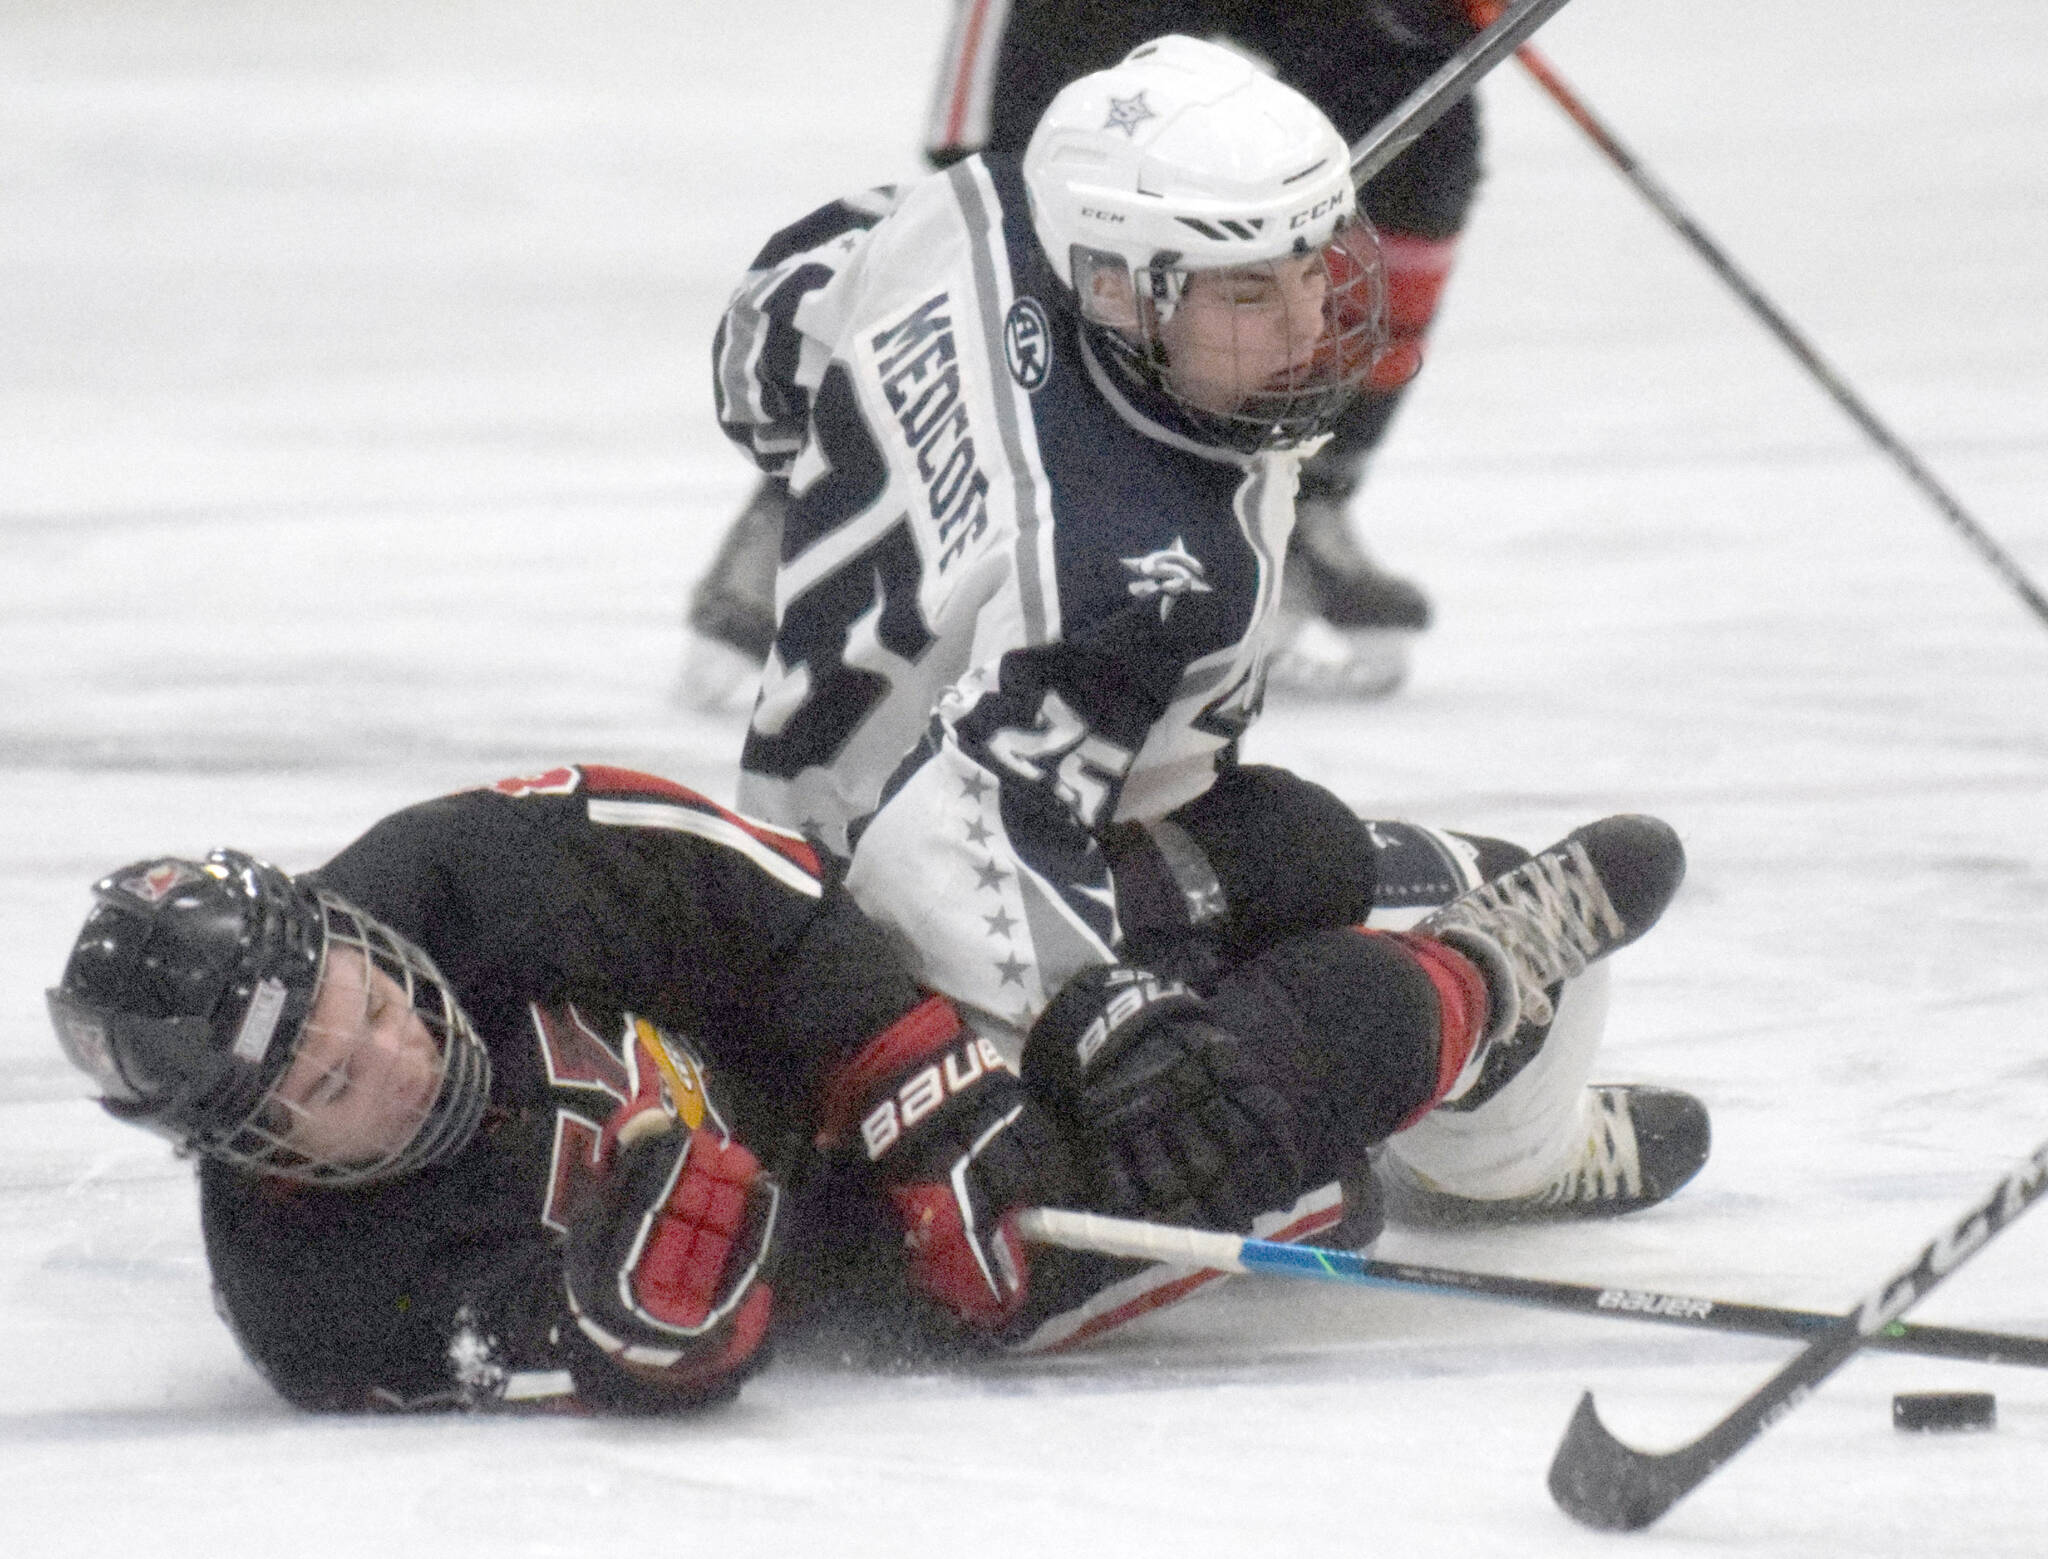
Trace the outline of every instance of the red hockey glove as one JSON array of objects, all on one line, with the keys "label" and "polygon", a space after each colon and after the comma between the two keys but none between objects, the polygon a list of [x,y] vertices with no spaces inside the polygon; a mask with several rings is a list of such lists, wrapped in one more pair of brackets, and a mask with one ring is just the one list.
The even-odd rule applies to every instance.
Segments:
[{"label": "red hockey glove", "polygon": [[1238,1037],[1211,1019],[1205,1004],[1184,986],[1130,965],[1089,970],[1068,983],[1034,1027],[1025,1050],[1024,1073],[1034,1092],[1047,1099],[1069,1125],[1092,1208],[1115,1215],[1243,1231],[1259,1213],[1289,1206],[1305,1189],[1306,1162],[1294,1109]]},{"label": "red hockey glove", "polygon": [[994,1046],[965,1028],[951,1003],[935,995],[898,1020],[837,1069],[827,1083],[818,1146],[863,1164],[903,1228],[910,1284],[974,1331],[995,1331],[1019,1311],[1028,1292],[1028,1263],[1014,1223],[1022,1207],[1060,1199],[1066,1180],[1064,1153],[1048,1122]]},{"label": "red hockey glove", "polygon": [[[779,1191],[747,1148],[711,1129],[687,1130],[660,1108],[634,1102],[618,1111],[604,1133],[605,1180],[572,1223],[563,1266],[569,1302],[584,1335],[631,1375],[684,1403],[728,1398],[763,1363],[773,1297],[759,1273],[773,1237]],[[602,1403],[609,1394],[578,1379],[579,1388]]]}]

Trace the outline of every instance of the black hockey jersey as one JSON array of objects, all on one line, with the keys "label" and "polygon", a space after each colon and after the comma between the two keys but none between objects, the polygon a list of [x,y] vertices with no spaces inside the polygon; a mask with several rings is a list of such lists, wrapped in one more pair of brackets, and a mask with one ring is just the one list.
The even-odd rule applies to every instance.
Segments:
[{"label": "black hockey jersey", "polygon": [[582,1337],[564,1300],[559,1257],[569,1219],[596,1176],[594,1154],[604,1120],[639,1088],[637,1035],[665,1045],[698,1096],[677,1101],[687,1122],[725,1127],[771,1165],[805,1135],[824,1071],[922,998],[876,931],[823,876],[818,859],[801,838],[742,819],[682,787],[632,771],[581,765],[413,806],[381,821],[312,877],[420,945],[452,986],[492,1055],[492,1098],[477,1136],[455,1156],[402,1179],[342,1190],[307,1187],[201,1161],[203,1229],[219,1305],[251,1358],[285,1397],[307,1407],[347,1410],[536,1402],[619,1405],[645,1394]]}]

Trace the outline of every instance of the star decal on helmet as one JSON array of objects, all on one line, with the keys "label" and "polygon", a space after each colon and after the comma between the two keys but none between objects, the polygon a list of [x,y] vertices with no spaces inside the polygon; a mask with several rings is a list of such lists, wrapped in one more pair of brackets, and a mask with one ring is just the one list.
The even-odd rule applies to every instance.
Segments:
[{"label": "star decal on helmet", "polygon": [[1137,125],[1146,120],[1158,116],[1145,101],[1145,95],[1142,90],[1130,98],[1111,97],[1108,117],[1102,129],[1121,129],[1134,140]]},{"label": "star decal on helmet", "polygon": [[1133,576],[1126,585],[1130,594],[1142,600],[1156,598],[1159,604],[1161,622],[1166,621],[1175,602],[1183,596],[1211,592],[1213,588],[1204,577],[1205,570],[1201,560],[1188,551],[1183,538],[1177,536],[1171,546],[1139,557],[1121,559],[1122,565]]}]

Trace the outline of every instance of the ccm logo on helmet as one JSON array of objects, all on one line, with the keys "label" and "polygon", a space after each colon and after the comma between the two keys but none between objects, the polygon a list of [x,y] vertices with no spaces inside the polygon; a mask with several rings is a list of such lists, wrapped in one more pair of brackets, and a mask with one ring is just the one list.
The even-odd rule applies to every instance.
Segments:
[{"label": "ccm logo on helmet", "polygon": [[1290,230],[1298,228],[1323,216],[1342,205],[1345,198],[1342,194],[1334,194],[1312,206],[1290,217],[1288,225]]},{"label": "ccm logo on helmet", "polygon": [[1009,1069],[989,1039],[976,1036],[907,1079],[892,1098],[883,1100],[862,1121],[861,1130],[870,1162],[880,1159],[904,1133],[952,1096],[960,1095],[990,1073]]}]

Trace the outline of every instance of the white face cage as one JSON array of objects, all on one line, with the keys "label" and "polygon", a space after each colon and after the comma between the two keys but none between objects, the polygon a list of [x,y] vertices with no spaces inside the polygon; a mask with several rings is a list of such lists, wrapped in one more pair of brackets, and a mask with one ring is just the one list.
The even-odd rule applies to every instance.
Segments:
[{"label": "white face cage", "polygon": [[311,1010],[295,1039],[292,1062],[265,1093],[239,1129],[207,1153],[260,1173],[327,1187],[351,1186],[405,1175],[451,1155],[470,1141],[489,1098],[491,1071],[488,1053],[445,981],[424,951],[343,900],[323,891],[315,893],[323,923],[321,966]]}]

